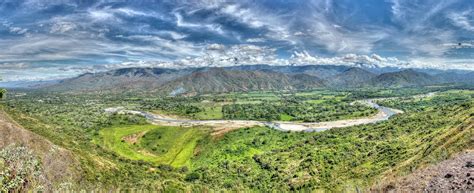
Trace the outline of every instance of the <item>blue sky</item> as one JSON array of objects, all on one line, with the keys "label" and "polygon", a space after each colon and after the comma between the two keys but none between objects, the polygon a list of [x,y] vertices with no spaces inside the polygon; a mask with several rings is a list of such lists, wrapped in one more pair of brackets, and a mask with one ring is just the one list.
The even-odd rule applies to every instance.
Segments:
[{"label": "blue sky", "polygon": [[297,1],[269,0],[250,1],[198,0],[161,0],[107,1],[27,0],[0,0],[0,76],[6,81],[64,78],[87,72],[92,72],[134,66],[169,67],[210,66],[224,66],[246,64],[298,65],[309,64],[344,64],[349,65],[364,63],[380,66],[388,66],[474,70],[474,2],[470,0],[303,0]]}]

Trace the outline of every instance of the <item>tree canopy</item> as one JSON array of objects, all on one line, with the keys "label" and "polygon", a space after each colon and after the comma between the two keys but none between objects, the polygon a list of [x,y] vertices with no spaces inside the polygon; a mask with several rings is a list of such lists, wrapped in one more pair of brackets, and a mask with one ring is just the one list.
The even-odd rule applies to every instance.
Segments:
[{"label": "tree canopy", "polygon": [[7,90],[5,89],[1,89],[0,87],[0,99],[2,99],[6,96]]}]

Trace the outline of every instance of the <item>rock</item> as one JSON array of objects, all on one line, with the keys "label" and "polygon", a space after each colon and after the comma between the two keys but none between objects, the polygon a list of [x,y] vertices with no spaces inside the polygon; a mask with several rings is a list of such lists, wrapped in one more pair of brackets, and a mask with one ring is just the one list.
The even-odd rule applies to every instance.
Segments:
[{"label": "rock", "polygon": [[453,175],[449,173],[444,176],[445,178],[449,178],[453,177]]},{"label": "rock", "polygon": [[468,161],[468,163],[467,161],[465,166],[468,168],[474,168],[474,163],[472,161]]}]

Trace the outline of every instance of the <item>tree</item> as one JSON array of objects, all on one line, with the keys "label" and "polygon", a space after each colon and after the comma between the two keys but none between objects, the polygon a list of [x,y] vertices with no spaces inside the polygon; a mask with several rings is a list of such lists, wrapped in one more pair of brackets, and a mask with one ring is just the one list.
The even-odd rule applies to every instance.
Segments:
[{"label": "tree", "polygon": [[[0,99],[1,99],[5,98],[7,91],[6,89],[0,88]],[[0,78],[0,82],[2,80],[1,76]]]},{"label": "tree", "polygon": [[5,98],[7,91],[6,89],[1,89],[0,87],[0,99],[1,99]]}]

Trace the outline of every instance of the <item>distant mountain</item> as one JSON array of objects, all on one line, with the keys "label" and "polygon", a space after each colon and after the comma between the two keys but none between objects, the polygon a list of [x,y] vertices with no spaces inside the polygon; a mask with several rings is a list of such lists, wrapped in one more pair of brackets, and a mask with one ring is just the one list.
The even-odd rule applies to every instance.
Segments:
[{"label": "distant mountain", "polygon": [[360,68],[354,67],[332,77],[327,80],[332,87],[359,87],[366,86],[373,79],[378,75],[376,74]]},{"label": "distant mountain", "polygon": [[316,65],[294,66],[281,66],[259,65],[244,65],[242,66],[225,67],[226,69],[239,70],[269,70],[286,74],[305,74],[317,77],[324,79],[334,76],[343,72],[351,68],[346,66],[324,65]]},{"label": "distant mountain", "polygon": [[428,74],[410,69],[404,70],[397,72],[391,72],[382,74],[376,77],[371,80],[370,85],[381,87],[397,87],[418,86],[429,85],[439,83],[441,81],[437,78]]},{"label": "distant mountain", "polygon": [[153,68],[126,68],[98,73],[87,73],[74,78],[64,80],[57,84],[47,87],[48,90],[59,91],[111,91],[115,90],[119,91],[124,90],[132,90],[153,89],[158,87],[169,81],[186,74],[185,71],[179,71],[171,69]]},{"label": "distant mountain", "polygon": [[474,84],[474,72],[444,72],[442,73],[441,73],[434,75],[443,81],[443,82],[450,83],[455,83],[453,82],[468,84]]},{"label": "distant mountain", "polygon": [[378,71],[358,67],[336,66],[285,66],[253,65],[251,66],[238,66],[214,68],[206,67],[198,68],[176,69],[154,68],[126,68],[97,73],[87,73],[77,77],[63,80],[44,89],[51,91],[115,91],[119,92],[128,91],[146,91],[157,92],[168,95],[231,92],[239,92],[265,90],[305,90],[325,87],[330,88],[382,87],[396,87],[419,86],[447,83],[474,84],[474,72],[464,71],[439,71],[426,69],[422,71],[414,69],[393,71],[385,69],[380,71],[390,71],[383,73],[377,73]]},{"label": "distant mountain", "polygon": [[318,77],[322,79],[326,79],[337,75],[349,69],[349,67],[345,66],[322,65],[307,65],[305,66],[286,66],[285,68],[281,68],[277,71],[284,73],[305,74]]},{"label": "distant mountain", "polygon": [[38,88],[45,87],[56,84],[62,80],[40,80],[38,81],[15,81],[1,82],[0,80],[0,86],[1,88],[16,89],[23,89]]},{"label": "distant mountain", "polygon": [[286,90],[307,89],[311,89],[324,87],[324,84],[322,80],[316,77],[304,74],[296,75],[289,75],[268,70],[236,70],[220,68],[210,68],[197,71],[191,74],[169,82],[160,89],[163,91],[170,94],[197,93],[207,93],[230,92],[256,91],[261,90]]},{"label": "distant mountain", "polygon": [[305,90],[319,88],[326,87],[326,81],[317,77],[311,75],[305,74],[290,74],[292,75],[288,75],[289,80],[293,82],[291,83],[293,87],[294,88],[298,90]]}]

